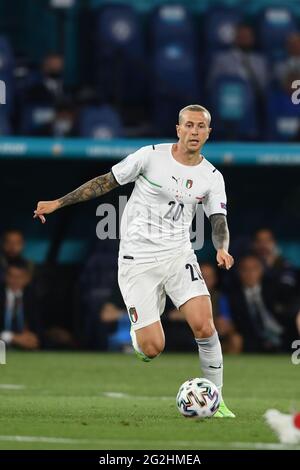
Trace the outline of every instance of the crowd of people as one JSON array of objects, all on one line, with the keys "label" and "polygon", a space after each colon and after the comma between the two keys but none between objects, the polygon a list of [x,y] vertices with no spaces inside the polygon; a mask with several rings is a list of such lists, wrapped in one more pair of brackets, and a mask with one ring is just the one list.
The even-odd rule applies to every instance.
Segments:
[{"label": "crowd of people", "polygon": [[[170,121],[165,114],[174,115],[173,108],[180,109],[183,103],[194,101],[201,102],[211,110],[215,131],[212,135],[212,139],[234,140],[271,140],[295,141],[299,140],[299,108],[292,103],[291,96],[294,91],[293,82],[299,78],[300,68],[300,32],[294,31],[288,35],[284,46],[285,51],[281,59],[273,62],[262,52],[254,27],[246,23],[236,26],[235,39],[230,47],[223,50],[210,51],[201,51],[201,59],[195,69],[199,78],[199,89],[193,97],[185,94],[181,89],[177,92],[172,91],[172,83],[163,83],[168,78],[166,73],[164,80],[156,78],[155,63],[150,57],[145,58],[145,90],[140,94],[136,82],[132,82],[132,88],[125,100],[120,98],[120,87],[127,87],[125,77],[112,75],[118,64],[102,66],[96,62],[91,68],[93,72],[88,83],[83,79],[71,87],[65,81],[65,59],[60,53],[52,52],[45,55],[39,67],[22,66],[23,76],[11,78],[13,86],[9,87],[9,106],[2,110],[0,122],[0,134],[4,134],[49,137],[73,137],[77,136],[103,138],[126,136],[173,136],[173,126],[167,127]],[[240,79],[247,88],[253,102],[251,115],[246,126],[228,125],[224,126],[221,121],[228,112],[227,108],[222,111],[222,106],[234,100],[223,98],[217,99],[219,81],[227,77]],[[164,117],[160,119],[155,102],[158,104]],[[133,64],[128,68],[140,70],[139,64]],[[173,77],[174,85],[178,79],[176,73]],[[112,89],[112,83],[120,83]],[[205,64],[200,62],[206,57]],[[169,54],[176,54],[170,49]],[[191,91],[185,87],[187,94]],[[139,94],[135,99],[134,92]],[[111,77],[107,79],[109,72]]]},{"label": "crowd of people", "polygon": [[[97,249],[82,266],[78,281],[74,287],[74,297],[78,302],[76,308],[80,310],[80,329],[68,329],[54,322],[50,324],[43,317],[45,299],[39,288],[39,267],[24,257],[24,235],[18,230],[12,229],[5,232],[2,237],[0,265],[0,337],[11,347],[27,350],[48,349],[89,349],[107,351],[131,351],[130,326],[127,312],[118,287],[116,270],[117,258],[115,247],[110,253],[105,243],[100,241]],[[234,354],[245,352],[263,352],[267,353],[286,352],[290,350],[292,342],[300,336],[300,305],[299,272],[280,253],[273,231],[267,228],[261,228],[255,234],[249,246],[244,246],[235,260],[235,268],[230,272],[222,273],[214,263],[200,261],[201,272],[211,295],[215,325],[222,343],[224,352]],[[168,301],[162,320],[166,335],[166,349],[170,351],[192,351],[194,347],[194,339],[181,313]]]}]

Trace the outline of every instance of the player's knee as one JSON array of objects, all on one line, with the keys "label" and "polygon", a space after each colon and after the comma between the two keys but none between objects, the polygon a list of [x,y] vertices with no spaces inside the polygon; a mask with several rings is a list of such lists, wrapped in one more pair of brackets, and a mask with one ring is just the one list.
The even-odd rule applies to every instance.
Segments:
[{"label": "player's knee", "polygon": [[213,323],[209,322],[203,324],[198,326],[198,328],[194,332],[195,338],[208,338],[212,336],[215,332],[216,331],[214,326]]},{"label": "player's knee", "polygon": [[161,354],[164,349],[164,342],[160,341],[158,342],[147,342],[143,344],[140,346],[143,352],[146,356],[150,358],[154,358],[160,354]]}]

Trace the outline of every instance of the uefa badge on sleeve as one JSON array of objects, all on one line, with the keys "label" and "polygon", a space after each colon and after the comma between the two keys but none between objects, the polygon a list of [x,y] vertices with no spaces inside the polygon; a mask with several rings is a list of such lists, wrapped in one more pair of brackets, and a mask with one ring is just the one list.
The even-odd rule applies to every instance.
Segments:
[{"label": "uefa badge on sleeve", "polygon": [[130,307],[129,310],[129,314],[131,323],[136,323],[138,319],[138,315],[135,307]]}]

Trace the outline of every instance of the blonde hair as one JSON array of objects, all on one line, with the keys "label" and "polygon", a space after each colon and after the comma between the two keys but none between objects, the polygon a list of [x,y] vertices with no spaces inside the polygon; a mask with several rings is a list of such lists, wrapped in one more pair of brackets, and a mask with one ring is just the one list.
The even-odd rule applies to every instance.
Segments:
[{"label": "blonde hair", "polygon": [[192,105],[188,105],[180,110],[178,117],[178,120],[179,124],[181,123],[183,115],[186,111],[192,111],[201,112],[206,114],[208,118],[208,125],[210,125],[211,120],[211,116],[209,111],[204,107],[200,105],[196,104],[190,104]]}]

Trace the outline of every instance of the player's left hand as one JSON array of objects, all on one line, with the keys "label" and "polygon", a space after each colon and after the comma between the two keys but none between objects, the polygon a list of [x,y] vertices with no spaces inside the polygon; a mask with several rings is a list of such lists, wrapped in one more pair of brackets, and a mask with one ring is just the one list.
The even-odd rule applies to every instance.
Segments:
[{"label": "player's left hand", "polygon": [[218,265],[219,268],[227,269],[228,270],[233,266],[234,262],[234,260],[232,256],[224,249],[218,249],[217,252],[216,258]]}]

